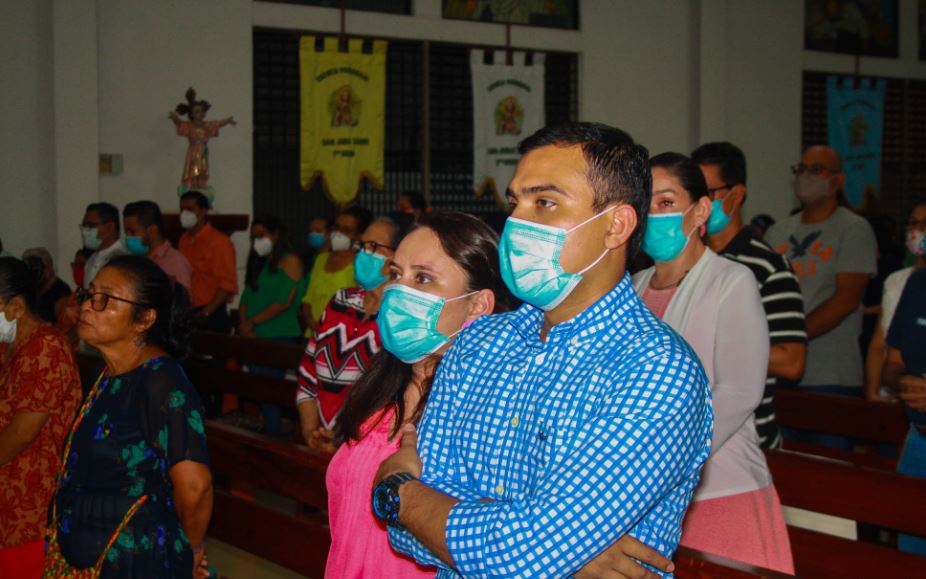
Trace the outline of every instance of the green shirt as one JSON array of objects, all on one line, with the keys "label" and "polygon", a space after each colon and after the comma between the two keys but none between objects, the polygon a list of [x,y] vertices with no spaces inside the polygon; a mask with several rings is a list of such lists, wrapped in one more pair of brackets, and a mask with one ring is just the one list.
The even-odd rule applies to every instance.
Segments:
[{"label": "green shirt", "polygon": [[275,273],[269,273],[269,262],[264,264],[258,278],[257,291],[247,285],[240,299],[241,305],[246,307],[246,315],[249,320],[274,303],[286,304],[291,292],[295,287],[295,296],[289,308],[271,320],[255,325],[255,335],[260,338],[298,337],[302,334],[297,315],[300,305],[298,297],[305,291],[306,281],[305,277],[294,280],[278,267]]},{"label": "green shirt", "polygon": [[[331,254],[326,252],[318,254],[314,262],[309,278],[308,286],[302,301],[311,305],[313,315],[317,321],[324,312],[329,302],[334,296],[338,290],[358,286],[354,274],[354,265],[352,260],[342,271],[329,272],[324,269]],[[311,330],[306,332],[306,337],[311,336]]]}]

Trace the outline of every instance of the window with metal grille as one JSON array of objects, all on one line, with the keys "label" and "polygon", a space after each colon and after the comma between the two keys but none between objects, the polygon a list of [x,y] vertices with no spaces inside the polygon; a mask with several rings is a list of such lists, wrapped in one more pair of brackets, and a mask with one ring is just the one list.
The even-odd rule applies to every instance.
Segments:
[{"label": "window with metal grille", "polygon": [[[491,195],[475,196],[472,184],[472,93],[469,60],[470,46],[405,40],[389,40],[386,69],[385,190],[377,191],[364,181],[356,202],[381,215],[393,210],[399,192],[422,192],[424,175],[429,175],[430,200],[435,208],[461,210],[480,215],[496,226],[503,218],[502,209]],[[254,29],[254,215],[270,213],[279,216],[287,226],[296,247],[302,247],[310,219],[315,216],[331,217],[336,211],[317,182],[309,192],[302,191],[299,181],[300,94],[299,89],[299,37],[311,33],[271,29]],[[572,53],[547,53],[545,95],[547,124],[577,119],[578,57]],[[504,51],[496,51],[496,57],[503,57]]]}]

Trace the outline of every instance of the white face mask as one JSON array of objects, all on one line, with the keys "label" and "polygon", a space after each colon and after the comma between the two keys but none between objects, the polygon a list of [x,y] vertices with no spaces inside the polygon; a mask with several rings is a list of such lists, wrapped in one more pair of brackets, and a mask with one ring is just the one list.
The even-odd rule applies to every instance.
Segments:
[{"label": "white face mask", "polygon": [[260,237],[253,240],[253,248],[255,252],[258,256],[262,257],[266,257],[271,253],[273,248],[273,244],[271,240],[267,237]]},{"label": "white face mask", "polygon": [[10,321],[4,312],[0,312],[0,343],[12,343],[15,339],[16,335],[17,323],[16,319]]},{"label": "white face mask", "polygon": [[814,203],[830,194],[830,179],[833,177],[825,177],[806,173],[796,176],[794,183],[794,188],[797,198],[805,205]]},{"label": "white face mask", "polygon": [[346,235],[339,231],[335,231],[330,234],[331,248],[332,251],[344,251],[349,249],[351,245],[351,239]]},{"label": "white face mask", "polygon": [[92,251],[96,251],[102,245],[102,240],[100,239],[98,229],[95,227],[85,227],[81,226],[80,229],[84,247]]},{"label": "white face mask", "polygon": [[181,226],[185,229],[190,229],[194,227],[197,222],[197,218],[196,214],[189,210],[182,210],[180,214],[180,220]]}]

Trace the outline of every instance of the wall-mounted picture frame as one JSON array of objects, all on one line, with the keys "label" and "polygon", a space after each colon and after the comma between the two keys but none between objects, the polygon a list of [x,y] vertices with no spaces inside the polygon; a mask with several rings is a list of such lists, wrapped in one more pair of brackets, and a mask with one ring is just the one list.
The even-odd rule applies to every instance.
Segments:
[{"label": "wall-mounted picture frame", "polygon": [[442,13],[444,18],[496,23],[577,30],[579,26],[579,0],[442,0]]},{"label": "wall-mounted picture frame", "polygon": [[805,49],[809,50],[878,57],[894,58],[898,56],[899,35],[898,30],[899,11],[898,0],[805,0]]}]

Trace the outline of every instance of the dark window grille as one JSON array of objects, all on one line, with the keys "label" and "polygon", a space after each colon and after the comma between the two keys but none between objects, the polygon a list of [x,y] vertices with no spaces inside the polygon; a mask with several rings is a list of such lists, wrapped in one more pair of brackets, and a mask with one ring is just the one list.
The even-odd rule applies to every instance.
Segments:
[{"label": "dark window grille", "polygon": [[[472,184],[472,95],[468,46],[390,39],[387,55],[386,118],[384,154],[385,189],[377,192],[367,181],[363,183],[356,202],[379,214],[386,214],[394,208],[397,195],[404,191],[421,192],[423,188],[423,149],[430,140],[430,196],[434,208],[461,210],[480,215],[497,226],[505,215],[492,195],[474,196]],[[254,56],[254,215],[269,213],[279,216],[287,226],[296,247],[303,248],[309,220],[315,216],[331,217],[337,210],[326,197],[319,181],[307,192],[302,191],[299,181],[300,96],[299,91],[299,39],[305,32],[255,28],[253,35]],[[570,53],[548,53],[546,59],[546,111],[548,125],[577,118],[577,56]],[[425,136],[423,95],[425,49],[428,53],[430,75],[427,81],[430,94],[429,135]]]}]

